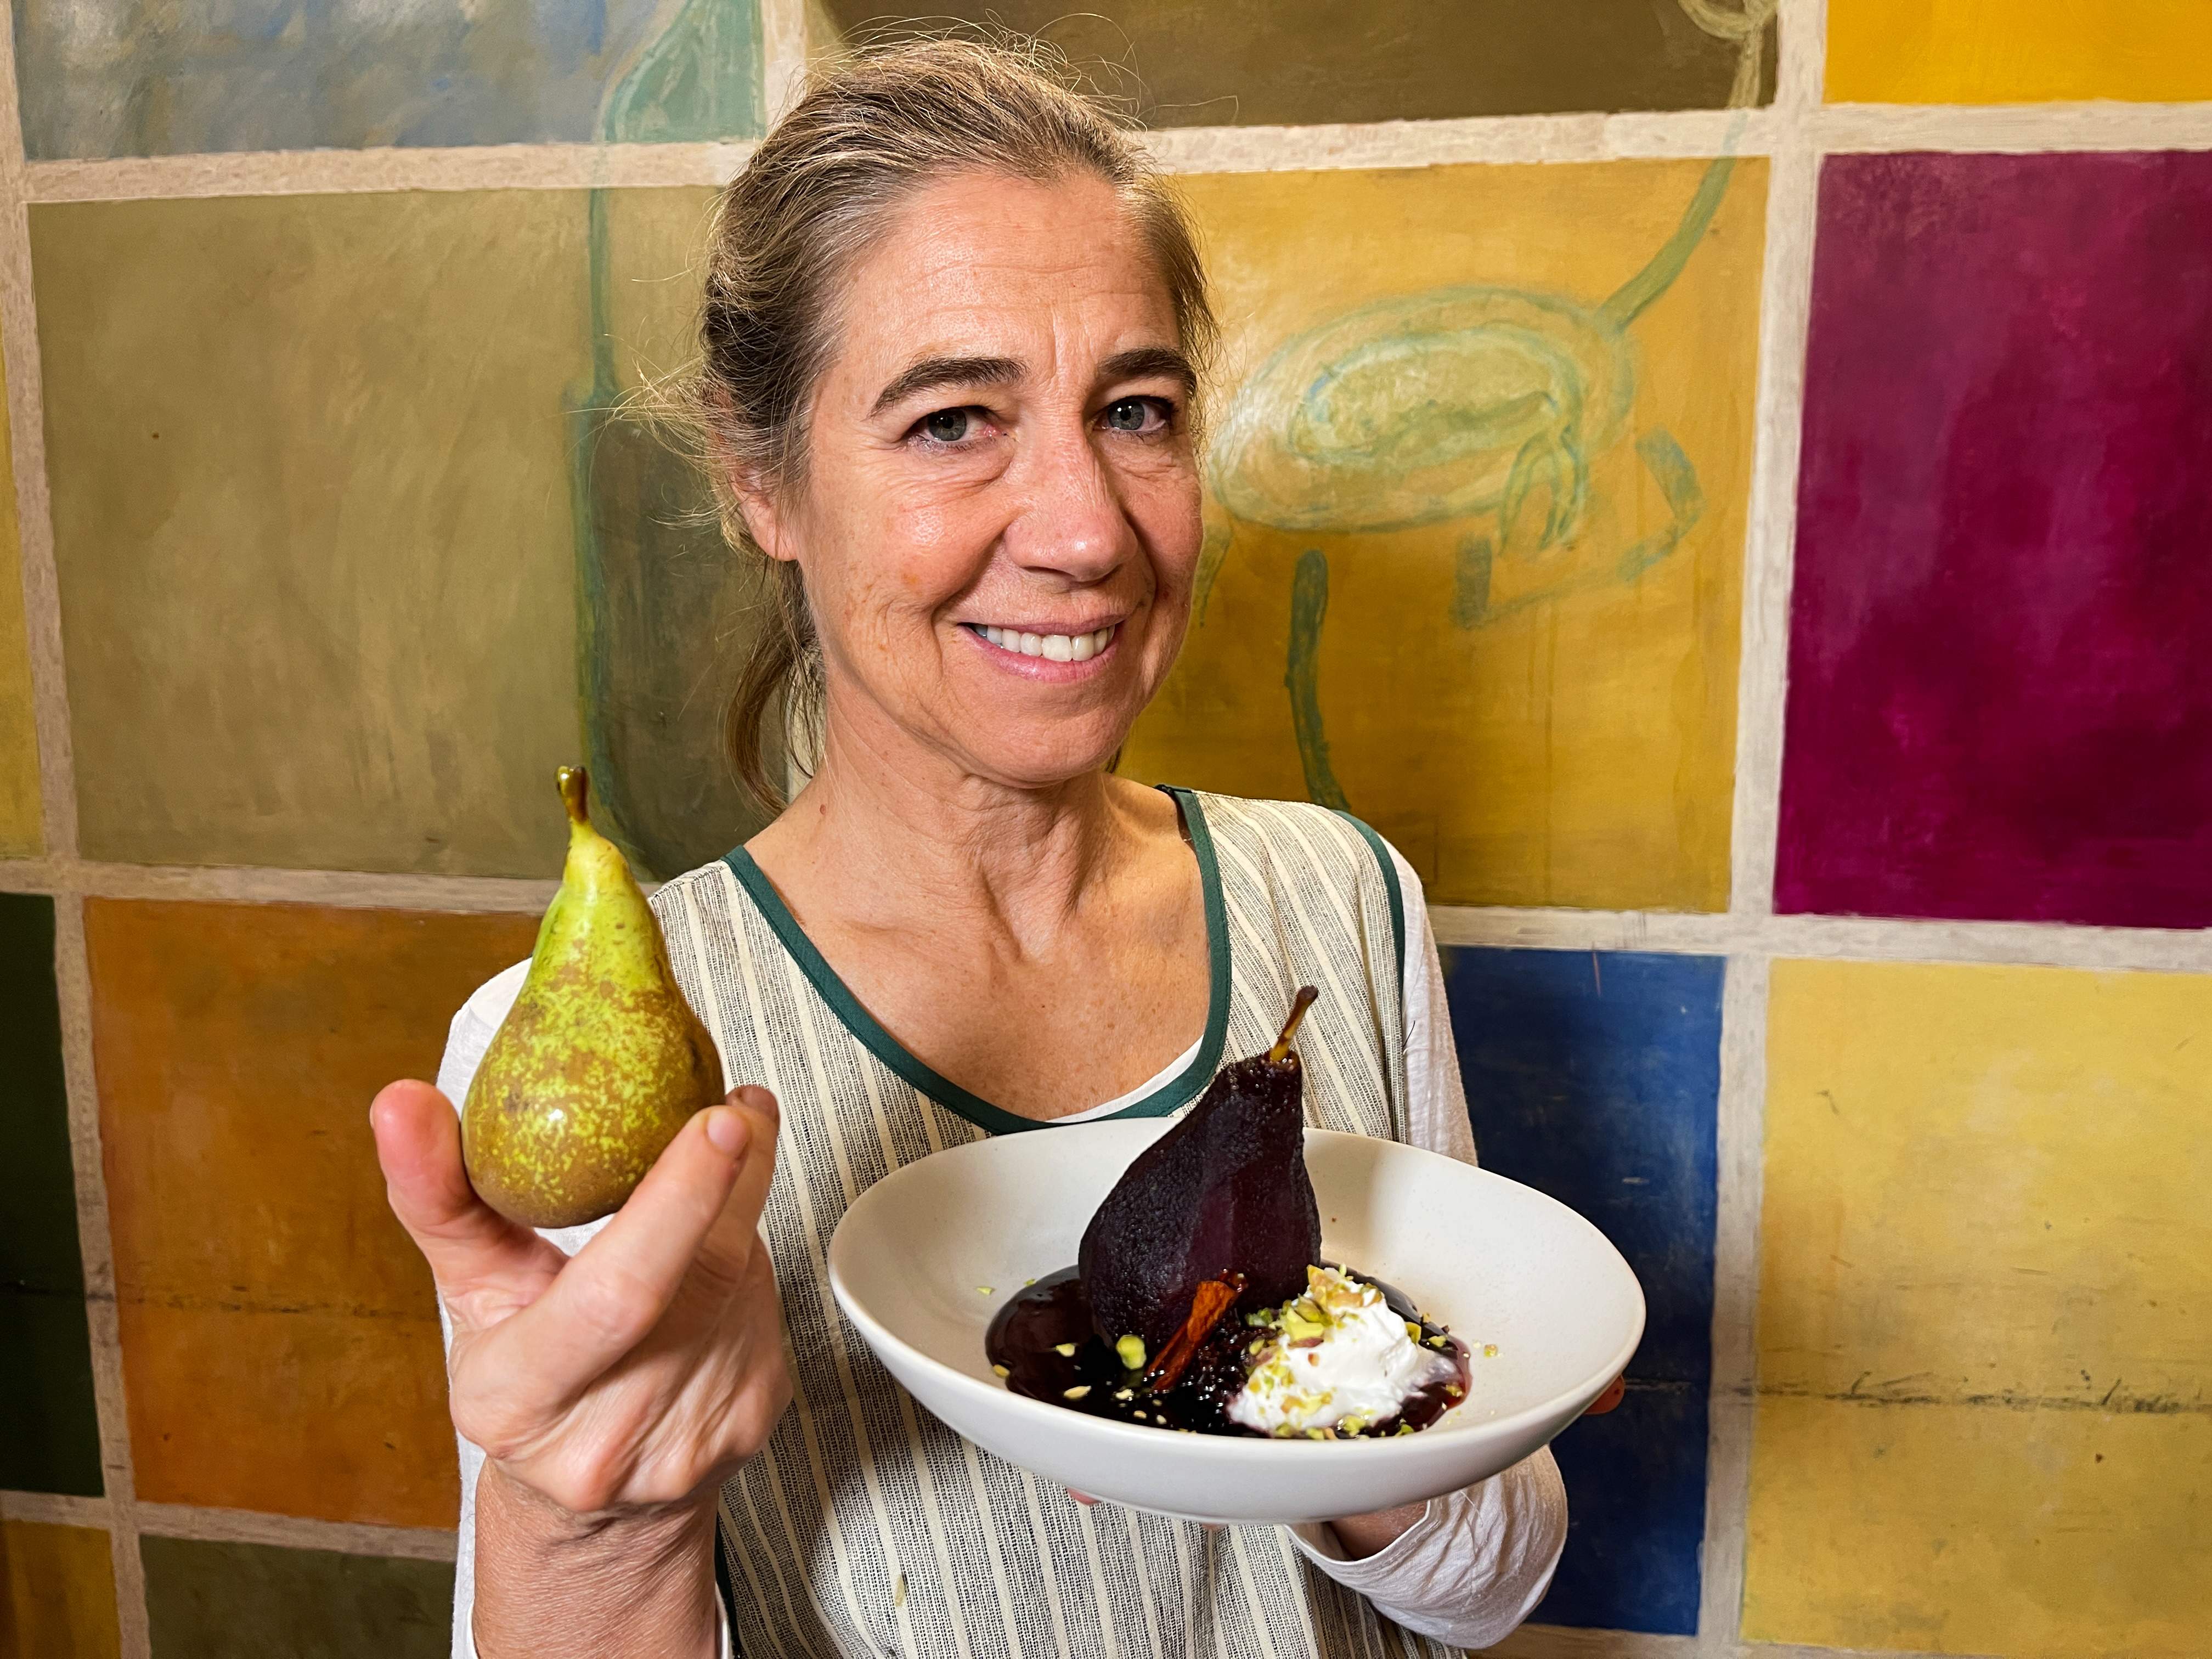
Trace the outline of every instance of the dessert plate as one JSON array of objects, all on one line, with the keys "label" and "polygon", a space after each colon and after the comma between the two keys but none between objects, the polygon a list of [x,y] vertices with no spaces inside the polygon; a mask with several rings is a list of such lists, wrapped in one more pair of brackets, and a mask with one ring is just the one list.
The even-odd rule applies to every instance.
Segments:
[{"label": "dessert plate", "polygon": [[1460,1489],[1525,1459],[1574,1420],[1626,1366],[1644,1328],[1644,1300],[1632,1269],[1598,1229],[1555,1200],[1498,1176],[1402,1144],[1321,1130],[1305,1131],[1305,1159],[1320,1203],[1325,1258],[1396,1285],[1473,1349],[1468,1397],[1428,1430],[1396,1438],[1318,1442],[1178,1433],[1103,1419],[1009,1393],[985,1358],[985,1333],[994,1316],[1030,1281],[1072,1264],[1091,1213],[1136,1155],[1172,1126],[1161,1119],[1079,1125],[985,1139],[908,1164],[868,1188],[848,1209],[830,1244],[830,1279],[839,1304],[887,1369],[931,1412],[981,1448],[1056,1484],[1141,1510],[1228,1524],[1305,1522],[1383,1510]]}]

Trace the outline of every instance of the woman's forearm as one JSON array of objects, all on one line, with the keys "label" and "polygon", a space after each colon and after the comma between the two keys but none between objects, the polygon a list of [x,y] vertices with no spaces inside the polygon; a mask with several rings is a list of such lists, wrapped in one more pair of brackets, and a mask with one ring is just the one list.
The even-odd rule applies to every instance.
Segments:
[{"label": "woman's forearm", "polygon": [[486,1465],[477,1488],[472,1635],[478,1659],[550,1659],[550,1655],[589,1655],[605,1659],[715,1659],[720,1638],[713,1570],[714,1510],[711,1497],[685,1509],[605,1522],[579,1521]]}]

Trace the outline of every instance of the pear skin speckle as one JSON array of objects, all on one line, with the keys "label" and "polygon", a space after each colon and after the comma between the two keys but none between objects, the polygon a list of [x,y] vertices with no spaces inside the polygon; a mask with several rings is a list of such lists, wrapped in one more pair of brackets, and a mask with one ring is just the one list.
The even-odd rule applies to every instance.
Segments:
[{"label": "pear skin speckle", "polygon": [[690,1115],[720,1098],[722,1067],[711,1038],[677,986],[658,922],[619,851],[589,823],[582,769],[562,768],[559,784],[572,823],[562,885],[544,917],[524,987],[483,1055],[461,1115],[465,1161],[476,1190],[502,1215],[537,1228],[564,1228],[601,1218],[619,1207]]}]

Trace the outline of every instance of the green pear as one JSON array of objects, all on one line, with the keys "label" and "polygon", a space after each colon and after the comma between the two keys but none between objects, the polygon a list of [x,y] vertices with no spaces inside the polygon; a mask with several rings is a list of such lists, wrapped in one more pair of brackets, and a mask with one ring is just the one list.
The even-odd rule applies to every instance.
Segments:
[{"label": "green pear", "polygon": [[590,824],[584,769],[562,767],[558,785],[571,824],[562,884],[542,921],[525,984],[488,1048],[469,1089],[462,1116],[463,1150],[470,1179],[487,1203],[512,1219],[538,1228],[570,1227],[617,1210],[690,1116],[721,1097],[721,1066],[713,1040],[676,983],[659,925],[620,851]]}]

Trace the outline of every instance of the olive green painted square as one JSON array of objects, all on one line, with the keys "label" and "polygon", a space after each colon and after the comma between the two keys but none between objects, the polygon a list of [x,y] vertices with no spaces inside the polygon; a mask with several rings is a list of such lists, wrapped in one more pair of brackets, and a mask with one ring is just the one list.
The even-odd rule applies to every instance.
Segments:
[{"label": "olive green painted square", "polygon": [[815,25],[856,40],[882,33],[887,25],[999,27],[1039,33],[1096,86],[1127,104],[1148,127],[1257,125],[1522,115],[1560,112],[1688,109],[1770,103],[1776,86],[1779,32],[1775,7],[1763,0],[932,0],[926,5],[878,0],[812,0]]},{"label": "olive green painted square", "polygon": [[349,1555],[331,1552],[141,1536],[153,1659],[270,1659],[273,1656],[313,1656],[315,1659],[441,1659],[449,1650],[454,1570],[450,1564]]},{"label": "olive green painted square", "polygon": [[9,1193],[0,1206],[0,1488],[97,1496],[102,1486],[55,979],[53,901],[41,895],[0,894],[0,1006],[9,1010],[5,1066],[0,1066],[0,1170],[8,1172]]},{"label": "olive green painted square", "polygon": [[41,204],[30,213],[49,470],[83,854],[98,860],[550,876],[565,840],[551,773],[578,757],[570,408],[592,380],[585,192],[516,190]]}]

